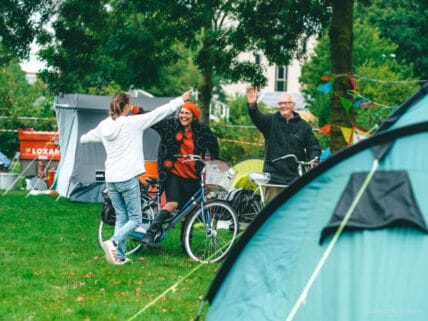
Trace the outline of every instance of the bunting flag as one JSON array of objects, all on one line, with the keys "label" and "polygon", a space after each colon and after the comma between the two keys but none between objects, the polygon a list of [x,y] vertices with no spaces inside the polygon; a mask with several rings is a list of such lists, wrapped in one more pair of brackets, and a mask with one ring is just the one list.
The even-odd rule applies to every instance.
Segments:
[{"label": "bunting flag", "polygon": [[360,107],[360,106],[364,101],[363,99],[359,99],[355,101],[352,106],[355,107]]},{"label": "bunting flag", "polygon": [[348,146],[352,145],[353,133],[353,129],[351,128],[344,127],[340,127],[342,134],[345,140],[348,144]]},{"label": "bunting flag", "polygon": [[353,88],[353,92],[354,90],[356,93],[357,89],[357,85],[355,80],[351,75],[349,78],[351,84]]},{"label": "bunting flag", "polygon": [[320,134],[330,135],[331,129],[331,125],[329,124],[327,124],[325,125],[319,129],[318,133],[319,131],[319,135]]},{"label": "bunting flag", "polygon": [[321,152],[320,159],[322,161],[327,159],[331,155],[330,146],[328,147]]},{"label": "bunting flag", "polygon": [[373,102],[368,102],[370,101],[366,102],[362,104],[361,105],[363,109],[366,109],[371,108],[377,106],[377,104]]},{"label": "bunting flag", "polygon": [[329,82],[325,83],[326,84],[320,86],[319,88],[318,86],[318,91],[320,91],[324,93],[331,93],[332,89],[332,83],[330,82]]},{"label": "bunting flag", "polygon": [[370,135],[371,133],[371,131],[364,128],[360,126],[354,124],[352,127],[354,131],[356,131],[360,133]]},{"label": "bunting flag", "polygon": [[360,141],[364,139],[369,137],[371,133],[370,132],[370,131],[363,128],[359,126],[355,125],[353,127],[353,139],[352,143],[355,144]]},{"label": "bunting flag", "polygon": [[333,78],[329,75],[325,75],[321,77],[321,80],[328,81],[328,82]]},{"label": "bunting flag", "polygon": [[348,114],[350,109],[351,108],[353,103],[352,100],[346,99],[348,98],[340,97],[339,96],[340,102],[341,100],[342,105]]}]

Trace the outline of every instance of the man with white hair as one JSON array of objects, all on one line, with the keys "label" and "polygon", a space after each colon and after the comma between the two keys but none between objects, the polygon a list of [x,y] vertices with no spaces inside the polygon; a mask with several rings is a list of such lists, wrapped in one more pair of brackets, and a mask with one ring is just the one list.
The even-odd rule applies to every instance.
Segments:
[{"label": "man with white hair", "polygon": [[[295,103],[293,97],[286,93],[281,95],[278,102],[279,111],[273,114],[265,114],[259,111],[257,107],[258,92],[256,88],[252,87],[247,90],[247,99],[249,115],[256,127],[263,133],[265,140],[265,147],[264,166],[263,171],[269,173],[271,176],[270,184],[275,184],[288,185],[298,177],[297,166],[296,162],[292,159],[286,159],[275,162],[271,161],[287,154],[293,154],[300,160],[312,160],[320,157],[321,151],[320,146],[314,134],[310,125],[300,117],[298,113],[294,111]],[[266,200],[269,201],[282,191],[282,188],[276,187],[269,187],[266,191]],[[312,166],[317,165],[314,161]]]}]

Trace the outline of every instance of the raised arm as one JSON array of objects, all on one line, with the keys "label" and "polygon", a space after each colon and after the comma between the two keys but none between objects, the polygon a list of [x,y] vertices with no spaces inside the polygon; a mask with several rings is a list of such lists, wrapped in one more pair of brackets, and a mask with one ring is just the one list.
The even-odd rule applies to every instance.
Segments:
[{"label": "raised arm", "polygon": [[151,111],[140,115],[133,116],[131,117],[132,121],[136,124],[141,128],[145,129],[150,127],[164,119],[174,112],[183,105],[185,101],[189,100],[192,94],[192,90],[188,90],[179,97],[170,101],[170,102]]}]

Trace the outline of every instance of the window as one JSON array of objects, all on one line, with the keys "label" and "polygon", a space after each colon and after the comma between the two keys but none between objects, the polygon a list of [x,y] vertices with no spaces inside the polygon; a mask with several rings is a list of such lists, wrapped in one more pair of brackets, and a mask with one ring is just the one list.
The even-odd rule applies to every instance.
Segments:
[{"label": "window", "polygon": [[286,66],[278,66],[276,69],[276,76],[275,83],[276,87],[275,90],[278,91],[287,91],[287,82],[288,70]]},{"label": "window", "polygon": [[260,65],[261,59],[259,54],[255,54],[255,64]]}]

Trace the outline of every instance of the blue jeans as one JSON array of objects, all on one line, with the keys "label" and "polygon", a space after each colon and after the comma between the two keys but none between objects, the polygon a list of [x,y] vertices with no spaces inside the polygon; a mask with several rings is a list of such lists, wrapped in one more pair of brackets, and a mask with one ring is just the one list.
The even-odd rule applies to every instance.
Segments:
[{"label": "blue jeans", "polygon": [[113,183],[109,182],[107,184],[109,195],[116,213],[116,217],[115,230],[112,239],[117,245],[117,253],[116,257],[121,260],[125,259],[126,243],[126,239],[129,233],[133,231],[136,227],[140,225],[142,221],[141,208],[141,195],[139,181],[136,177],[126,181]]}]

